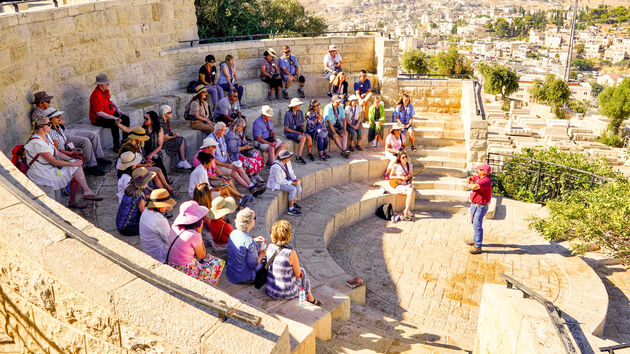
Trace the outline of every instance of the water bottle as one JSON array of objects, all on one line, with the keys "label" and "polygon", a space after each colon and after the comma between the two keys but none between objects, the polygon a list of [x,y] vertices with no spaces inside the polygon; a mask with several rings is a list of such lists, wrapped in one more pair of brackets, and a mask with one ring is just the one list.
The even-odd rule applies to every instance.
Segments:
[{"label": "water bottle", "polygon": [[304,288],[302,287],[299,292],[299,306],[304,306],[305,304],[306,296]]}]

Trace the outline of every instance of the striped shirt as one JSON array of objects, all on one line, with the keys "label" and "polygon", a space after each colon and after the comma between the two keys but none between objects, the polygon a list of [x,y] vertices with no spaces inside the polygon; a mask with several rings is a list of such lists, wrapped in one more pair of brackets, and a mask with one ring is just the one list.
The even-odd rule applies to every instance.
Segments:
[{"label": "striped shirt", "polygon": [[[284,246],[286,247],[279,252],[268,269],[269,270],[266,285],[266,292],[268,296],[278,299],[289,299],[298,297],[300,289],[302,285],[302,280],[296,276],[292,266],[289,262],[289,256],[293,250],[287,245]],[[266,251],[266,256],[268,260],[271,258],[279,246],[270,243]]]}]

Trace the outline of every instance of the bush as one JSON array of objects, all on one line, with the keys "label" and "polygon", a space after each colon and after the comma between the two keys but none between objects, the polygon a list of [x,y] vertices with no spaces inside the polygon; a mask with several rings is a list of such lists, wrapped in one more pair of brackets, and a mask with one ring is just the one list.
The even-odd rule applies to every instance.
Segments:
[{"label": "bush", "polygon": [[606,145],[614,147],[623,147],[624,139],[624,137],[620,134],[616,134],[609,130],[605,130],[600,137],[600,142]]},{"label": "bush", "polygon": [[424,74],[428,73],[429,69],[429,60],[427,56],[419,49],[412,49],[405,52],[401,57],[401,65],[408,73],[413,74]]},{"label": "bush", "polygon": [[626,179],[620,179],[591,189],[577,190],[559,199],[550,201],[547,206],[551,214],[546,218],[533,217],[530,221],[530,227],[538,231],[548,240],[570,240],[572,252],[582,254],[589,250],[588,245],[592,243],[596,243],[613,256],[623,261],[626,265],[630,265],[630,211],[630,185]]}]

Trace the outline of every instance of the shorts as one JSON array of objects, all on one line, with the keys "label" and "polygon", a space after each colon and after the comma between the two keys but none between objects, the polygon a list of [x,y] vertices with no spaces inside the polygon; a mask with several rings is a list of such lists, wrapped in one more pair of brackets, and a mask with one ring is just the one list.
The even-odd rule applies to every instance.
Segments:
[{"label": "shorts", "polygon": [[[270,146],[269,144],[261,143],[255,140],[254,140],[252,144],[254,147],[262,151],[266,151],[269,147]],[[279,145],[280,144],[282,144],[282,142],[280,139],[276,138],[275,142]]]},{"label": "shorts", "polygon": [[295,143],[299,143],[299,137],[300,135],[304,135],[305,133],[300,134],[296,133],[289,132],[285,132],[284,135],[290,140],[294,141]]},{"label": "shorts", "polygon": [[333,76],[333,72],[331,72],[327,70],[325,70],[323,74],[324,76],[324,78],[330,79],[331,76],[335,77],[341,70],[339,69],[334,72],[334,74]]},{"label": "shorts", "polygon": [[[339,128],[335,126],[334,125],[334,129],[337,134],[341,136],[345,131],[343,128]],[[334,135],[332,131],[330,130],[328,130],[328,137],[332,138]]]},{"label": "shorts", "polygon": [[[301,75],[298,77],[298,81],[301,83],[305,83],[305,77]],[[282,81],[287,81],[287,80],[289,76],[290,75],[282,74],[281,73]]]},{"label": "shorts", "polygon": [[227,175],[227,176],[231,175],[232,171],[232,169],[216,165],[218,166],[216,166],[222,175]]}]

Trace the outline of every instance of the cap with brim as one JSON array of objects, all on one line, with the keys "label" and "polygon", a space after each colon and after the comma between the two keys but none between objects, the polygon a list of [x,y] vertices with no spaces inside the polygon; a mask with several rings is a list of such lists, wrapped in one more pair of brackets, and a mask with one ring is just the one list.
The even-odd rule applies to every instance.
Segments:
[{"label": "cap with brim", "polygon": [[491,167],[487,164],[482,164],[476,167],[477,170],[481,170],[485,171],[489,173],[491,172]]},{"label": "cap with brim", "polygon": [[353,94],[354,95],[351,95],[348,99],[348,101],[358,101],[359,99],[359,97]]},{"label": "cap with brim", "polygon": [[142,155],[138,153],[134,153],[130,151],[127,151],[122,154],[121,155],[116,165],[117,170],[125,170],[130,167],[134,165],[140,164],[142,161],[143,157]]},{"label": "cap with brim", "polygon": [[219,219],[224,216],[233,213],[236,209],[236,201],[231,197],[224,198],[222,197],[217,197],[212,200],[212,206],[209,211],[209,217],[212,219]]},{"label": "cap with brim", "polygon": [[283,160],[289,158],[291,158],[293,155],[294,154],[286,150],[281,150],[278,156],[279,161],[280,160]]},{"label": "cap with brim", "polygon": [[202,142],[201,149],[206,148],[212,146],[218,146],[218,142],[213,138],[211,137],[207,137],[209,138],[205,138]]},{"label": "cap with brim", "polygon": [[330,45],[329,48],[328,52],[329,51],[336,51],[338,50],[336,46],[337,45]]},{"label": "cap with brim", "polygon": [[261,109],[261,114],[269,117],[273,116],[273,110],[270,106],[266,105],[263,105]]},{"label": "cap with brim", "polygon": [[204,85],[202,85],[200,84],[195,87],[196,94],[200,94],[201,93],[207,92],[207,90]]},{"label": "cap with brim", "polygon": [[167,207],[175,205],[176,201],[171,198],[169,192],[164,189],[156,189],[151,192],[148,203],[147,201],[146,207],[152,208]]},{"label": "cap with brim", "polygon": [[290,108],[304,104],[299,98],[292,98],[288,106]]},{"label": "cap with brim", "polygon": [[201,206],[200,207],[196,201],[186,201],[180,205],[179,213],[175,220],[173,224],[176,225],[189,225],[193,224],[197,222],[207,215],[208,215],[209,209],[205,207]]},{"label": "cap with brim", "polygon": [[50,95],[49,95],[44,91],[40,91],[36,93],[35,92],[33,101],[34,105],[36,103],[48,101],[52,100],[55,97]]},{"label": "cap with brim", "polygon": [[137,127],[133,128],[132,132],[128,134],[128,139],[132,139],[136,140],[145,141],[149,140],[149,136],[146,134],[146,130],[144,128],[140,127]]},{"label": "cap with brim", "polygon": [[47,117],[51,119],[54,117],[60,116],[65,112],[63,111],[59,111],[54,108],[50,107],[43,111],[43,112]]},{"label": "cap with brim", "polygon": [[96,76],[96,79],[95,84],[107,84],[111,83],[111,79],[108,78],[107,74],[100,74]]}]

